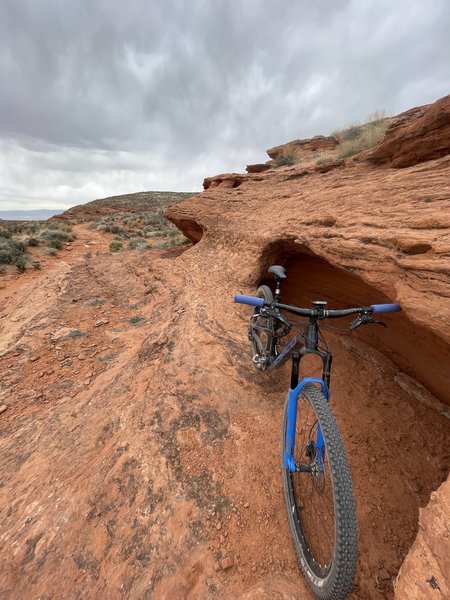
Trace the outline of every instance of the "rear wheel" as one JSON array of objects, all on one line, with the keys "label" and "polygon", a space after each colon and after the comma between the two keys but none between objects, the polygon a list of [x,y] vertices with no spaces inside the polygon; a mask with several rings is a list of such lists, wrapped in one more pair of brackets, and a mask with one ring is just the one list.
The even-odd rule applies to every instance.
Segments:
[{"label": "rear wheel", "polygon": [[[356,569],[357,551],[357,525],[355,504],[349,467],[336,421],[322,392],[314,384],[305,384],[298,400],[294,456],[297,472],[293,473],[283,466],[284,493],[290,529],[302,572],[314,593],[323,600],[337,600],[346,598],[351,589]],[[284,456],[287,424],[288,398],[284,409],[282,433],[282,447]]]},{"label": "rear wheel", "polygon": [[[275,348],[276,340],[274,328],[274,321],[273,317],[268,317],[263,315],[260,308],[255,308],[251,320],[249,327],[249,338],[252,344],[252,353],[253,361],[257,368],[264,371],[275,357]],[[261,285],[257,290],[256,295],[268,302],[273,302],[273,294],[269,287],[265,285]]]}]

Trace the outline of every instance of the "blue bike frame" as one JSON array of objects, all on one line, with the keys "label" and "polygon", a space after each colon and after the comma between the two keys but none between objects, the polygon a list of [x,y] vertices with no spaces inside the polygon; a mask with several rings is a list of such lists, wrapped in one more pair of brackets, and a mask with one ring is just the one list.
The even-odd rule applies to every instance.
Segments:
[{"label": "blue bike frame", "polygon": [[[294,454],[296,425],[298,400],[303,388],[308,383],[319,384],[323,393],[328,400],[330,393],[324,381],[320,378],[306,377],[300,381],[295,389],[289,389],[288,394],[287,422],[286,431],[286,437],[284,441],[284,447],[283,466],[293,473],[299,471],[298,467],[295,463]],[[321,458],[320,471],[323,471],[323,466],[325,458],[325,449],[323,435],[319,424],[318,426],[315,444],[315,446],[320,453]]]}]

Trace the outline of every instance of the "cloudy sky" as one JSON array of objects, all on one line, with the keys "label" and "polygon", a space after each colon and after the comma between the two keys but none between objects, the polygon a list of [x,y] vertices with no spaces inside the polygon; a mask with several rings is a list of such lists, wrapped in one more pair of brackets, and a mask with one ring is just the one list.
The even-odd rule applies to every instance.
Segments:
[{"label": "cloudy sky", "polygon": [[265,149],[293,139],[331,133],[335,129],[363,119],[379,108],[394,114],[450,93],[450,2],[443,0],[213,0],[0,0],[0,209],[64,208],[100,197],[143,190],[199,191],[204,177],[223,172],[245,171],[245,164],[266,161]]}]

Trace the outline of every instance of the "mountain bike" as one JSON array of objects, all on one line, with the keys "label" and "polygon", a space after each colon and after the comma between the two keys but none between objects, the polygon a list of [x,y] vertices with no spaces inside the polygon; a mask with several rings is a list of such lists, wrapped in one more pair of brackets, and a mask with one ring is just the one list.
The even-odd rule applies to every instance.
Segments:
[{"label": "mountain bike", "polygon": [[[275,293],[266,285],[259,286],[256,296],[236,295],[234,301],[255,307],[248,328],[248,336],[252,346],[252,356],[255,366],[260,370],[276,367],[292,352],[291,380],[284,407],[282,422],[282,470],[285,501],[290,529],[301,570],[314,594],[323,600],[337,600],[346,598],[352,587],[356,569],[357,555],[357,518],[350,469],[337,423],[330,407],[330,384],[332,356],[319,329],[319,321],[356,315],[350,326],[351,331],[365,324],[387,325],[372,318],[374,314],[401,311],[399,304],[374,304],[364,307],[329,310],[325,301],[317,300],[312,302],[312,308],[302,308],[281,303],[281,283],[287,276],[284,267],[275,264],[267,270],[275,277]],[[312,353],[322,360],[322,377],[304,377],[299,381],[301,359]],[[285,316],[281,311],[308,318],[304,328],[283,346],[284,338],[288,338],[291,331],[298,324]]]}]

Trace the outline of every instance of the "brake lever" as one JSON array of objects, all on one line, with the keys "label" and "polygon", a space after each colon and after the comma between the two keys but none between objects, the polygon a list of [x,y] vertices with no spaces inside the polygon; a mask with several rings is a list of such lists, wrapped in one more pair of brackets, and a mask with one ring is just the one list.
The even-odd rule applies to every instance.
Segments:
[{"label": "brake lever", "polygon": [[369,324],[375,324],[380,325],[386,328],[387,326],[384,322],[376,320],[373,320],[370,314],[362,314],[352,322],[350,326],[350,330],[353,330],[362,325]]}]

